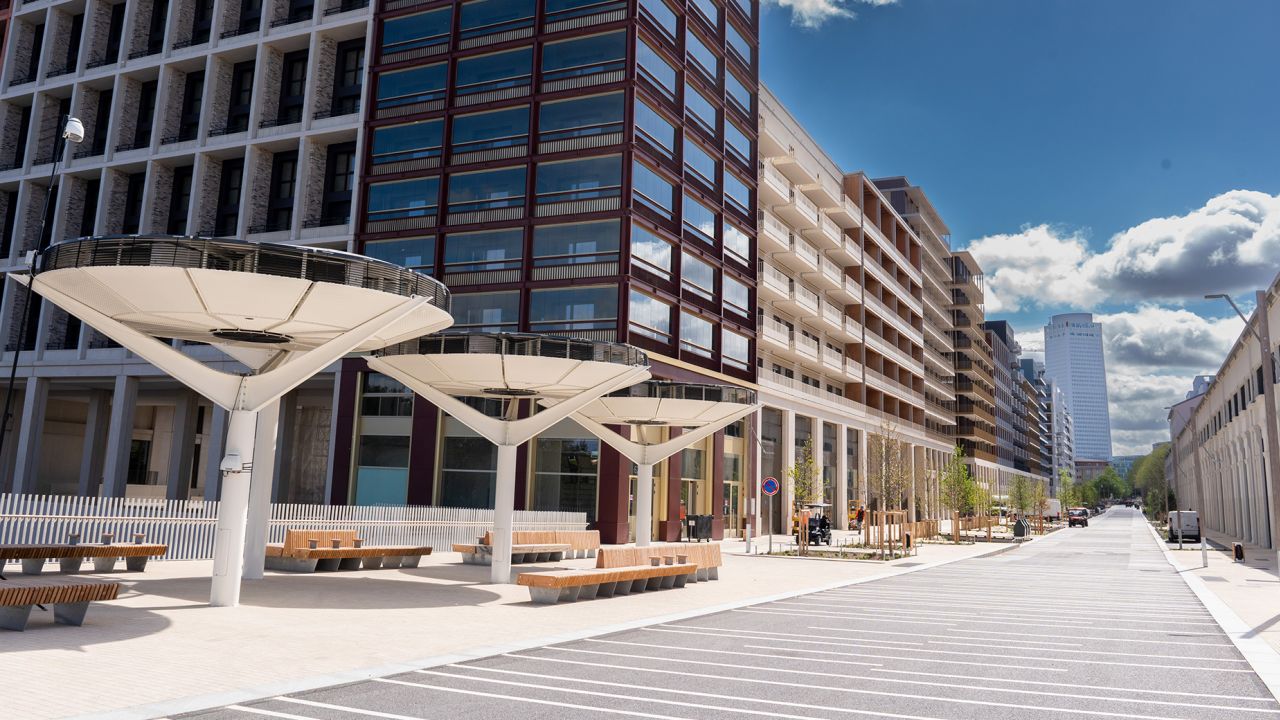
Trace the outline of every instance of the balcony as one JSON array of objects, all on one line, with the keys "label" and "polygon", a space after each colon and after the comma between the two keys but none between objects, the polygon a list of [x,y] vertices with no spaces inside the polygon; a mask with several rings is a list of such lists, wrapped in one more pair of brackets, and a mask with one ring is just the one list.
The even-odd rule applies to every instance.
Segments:
[{"label": "balcony", "polygon": [[841,228],[846,229],[858,228],[861,224],[861,211],[856,203],[845,195],[839,204],[823,208]]},{"label": "balcony", "polygon": [[819,272],[811,275],[814,282],[825,290],[840,292],[843,286],[843,270],[839,265],[825,256],[819,255]]},{"label": "balcony", "polygon": [[789,351],[790,346],[790,337],[791,331],[783,324],[771,318],[762,317],[757,324],[759,339],[761,343],[768,344],[783,352]]},{"label": "balcony", "polygon": [[842,354],[831,348],[824,346],[821,348],[822,356],[822,360],[824,367],[840,373],[844,373],[844,358]]},{"label": "balcony", "polygon": [[786,251],[790,245],[790,232],[786,225],[774,215],[762,209],[758,212],[760,232],[758,236],[758,252],[772,254]]},{"label": "balcony", "polygon": [[859,282],[849,275],[845,275],[843,279],[843,292],[852,303],[861,304],[863,295],[861,286]]},{"label": "balcony", "polygon": [[863,337],[864,329],[861,323],[846,314],[843,318],[843,327],[842,332],[845,337],[854,342],[861,342]]},{"label": "balcony", "polygon": [[794,227],[803,230],[807,228],[812,228],[817,226],[819,222],[819,215],[816,205],[801,193],[797,192],[793,189],[787,203],[778,205],[775,209],[779,216]]},{"label": "balcony", "polygon": [[803,358],[815,361],[819,359],[819,344],[817,340],[798,333],[793,333],[793,341],[796,354]]},{"label": "balcony", "polygon": [[820,309],[819,297],[817,293],[793,281],[791,291],[787,299],[781,304],[789,310],[798,314],[813,317],[818,316]]},{"label": "balcony", "polygon": [[847,378],[854,381],[859,382],[863,382],[863,376],[864,366],[859,362],[851,358],[845,357],[844,373]]},{"label": "balcony", "polygon": [[583,4],[578,4],[558,10],[547,10],[543,19],[543,32],[550,33],[624,20],[627,12],[627,3],[619,0],[603,0],[605,1]]},{"label": "balcony", "polygon": [[828,326],[830,330],[837,333],[842,332],[843,328],[843,315],[841,307],[825,301],[822,303],[821,314],[823,322]]},{"label": "balcony", "polygon": [[804,160],[789,147],[788,152],[771,158],[771,162],[793,183],[797,185],[809,185],[816,184],[821,173],[817,168],[812,166],[808,161]]},{"label": "balcony", "polygon": [[790,245],[785,251],[776,254],[776,259],[789,268],[796,272],[802,273],[813,272],[818,269],[819,258],[817,249],[798,235],[793,233],[790,237]]},{"label": "balcony", "polygon": [[760,300],[770,299],[778,301],[786,302],[790,295],[792,281],[790,277],[769,263],[761,261],[758,266],[760,283],[758,287],[760,295]]},{"label": "balcony", "polygon": [[822,250],[835,250],[843,247],[843,241],[844,237],[842,231],[836,223],[824,213],[820,213],[817,227],[805,230],[806,236],[818,245]]},{"label": "balcony", "polygon": [[809,385],[795,378],[790,378],[778,373],[768,371],[759,373],[758,382],[763,387],[777,390],[789,396],[803,396],[807,400],[825,404],[843,409],[859,409],[859,404],[852,400]]},{"label": "balcony", "polygon": [[758,190],[759,194],[759,203],[763,206],[769,207],[789,203],[792,190],[790,183],[773,165],[766,161],[761,164]]}]

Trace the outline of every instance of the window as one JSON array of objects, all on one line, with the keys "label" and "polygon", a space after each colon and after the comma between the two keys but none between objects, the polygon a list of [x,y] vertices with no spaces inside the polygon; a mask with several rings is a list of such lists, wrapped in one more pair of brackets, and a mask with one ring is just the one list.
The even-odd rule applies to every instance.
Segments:
[{"label": "window", "polygon": [[158,81],[153,80],[141,84],[137,108],[137,118],[132,147],[137,148],[149,146],[151,141],[154,114],[158,85]]},{"label": "window", "polygon": [[685,250],[682,254],[681,280],[682,288],[705,300],[714,300],[715,291],[716,269],[711,265],[701,260],[697,256]]},{"label": "window", "polygon": [[530,295],[530,316],[529,325],[531,331],[571,335],[588,331],[616,329],[617,320],[617,286],[599,286],[576,287],[533,290]]},{"label": "window", "polygon": [[413,238],[373,241],[365,243],[363,254],[373,258],[396,264],[411,269],[430,274],[434,271],[436,240],[434,236]]},{"label": "window", "polygon": [[751,113],[753,94],[737,77],[734,73],[731,72],[726,74],[726,78],[725,85],[728,97],[732,104],[736,104],[739,109],[745,114],[749,115]]},{"label": "window", "polygon": [[667,344],[671,343],[671,307],[666,303],[651,296],[633,289],[629,295],[629,325],[631,332]]},{"label": "window", "polygon": [[145,171],[128,175],[124,204],[124,213],[121,231],[125,234],[135,234],[139,232],[142,210],[143,198],[146,176]]},{"label": "window", "polygon": [[96,107],[96,116],[91,127],[93,127],[91,149],[93,155],[100,155],[105,152],[109,135],[109,123],[111,116],[111,110],[114,92],[110,89],[104,89],[98,92]]},{"label": "window", "polygon": [[665,279],[670,279],[672,268],[672,244],[663,239],[642,226],[633,223],[630,243],[632,260],[641,268],[658,275]]},{"label": "window", "polygon": [[713,28],[718,28],[720,16],[720,8],[715,4],[714,0],[694,0],[691,4],[708,24]]},{"label": "window", "polygon": [[240,0],[240,9],[238,25],[238,32],[242,34],[259,30],[261,20],[262,0]]},{"label": "window", "polygon": [[719,116],[717,108],[699,91],[687,82],[685,88],[685,103],[686,117],[698,124],[702,130],[710,135],[715,136]]},{"label": "window", "polygon": [[546,44],[543,48],[542,61],[542,76],[544,81],[562,80],[601,73],[620,72],[624,69],[626,56],[626,31],[608,33]]},{"label": "window", "polygon": [[[172,176],[172,190],[170,198],[166,232],[172,235],[187,235],[187,223],[192,191],[193,166],[175,167]],[[96,195],[91,200],[96,203]]]},{"label": "window", "polygon": [[330,145],[327,151],[324,192],[320,222],[321,226],[344,224],[350,221],[351,200],[354,184],[355,152],[355,142]]},{"label": "window", "polygon": [[458,61],[455,91],[459,96],[529,85],[532,69],[532,48],[526,47],[509,51],[465,59]]},{"label": "window", "polygon": [[523,230],[518,228],[491,231],[450,234],[445,240],[444,263],[444,273],[464,273],[521,269],[523,254]]},{"label": "window", "polygon": [[450,311],[455,322],[450,330],[467,330],[493,332],[512,331],[516,329],[519,321],[519,291],[458,294],[452,295]]},{"label": "window", "polygon": [[746,371],[749,367],[749,340],[745,337],[722,327],[721,332],[721,357],[725,364]]},{"label": "window", "polygon": [[352,500],[354,505],[403,505],[407,499],[408,471],[411,440],[409,435],[367,434],[361,432],[356,450],[356,477]]},{"label": "window", "polygon": [[[85,199],[80,221],[80,229],[79,234],[83,237],[91,236],[95,234],[97,212],[101,187],[101,181],[96,178],[86,182],[84,194]],[[3,245],[0,249],[0,256],[7,256],[7,250],[11,243],[16,213],[10,211],[6,216],[4,226],[4,240]],[[6,196],[9,208],[15,208],[16,192],[10,191]],[[175,196],[179,189],[177,176],[182,167],[175,171]],[[182,211],[184,218],[184,229],[178,232],[169,231],[172,234],[185,234],[185,219],[186,207]],[[171,211],[171,222],[173,216]]]},{"label": "window", "polygon": [[396,182],[373,184],[369,186],[367,203],[367,220],[372,221],[435,216],[437,212],[440,180],[437,176]]},{"label": "window", "polygon": [[169,6],[169,2],[155,2],[153,6],[148,26],[147,47],[148,54],[158,53],[163,47],[167,25]]},{"label": "window", "polygon": [[452,6],[401,17],[386,21],[383,26],[382,47],[383,58],[393,54],[419,50],[424,52],[413,53],[412,58],[433,54],[425,49],[448,44],[452,28]]},{"label": "window", "polygon": [[733,23],[726,23],[726,46],[729,51],[737,56],[743,63],[749,67],[754,66],[754,53],[752,47],[739,31]]},{"label": "window", "polygon": [[401,383],[383,374],[374,372],[366,372],[362,374],[361,403],[361,417],[411,417],[414,393]]},{"label": "window", "polygon": [[726,155],[734,159],[744,166],[752,165],[753,152],[751,140],[732,122],[725,122],[724,127]]},{"label": "window", "polygon": [[443,438],[441,446],[439,505],[446,507],[475,508],[493,508],[495,500],[496,470],[496,446],[452,417],[445,416],[443,426]]},{"label": "window", "polygon": [[686,138],[683,145],[684,151],[684,165],[687,172],[693,175],[704,185],[711,188],[715,187],[717,178],[719,174],[718,162],[714,159],[696,143]]},{"label": "window", "polygon": [[526,167],[520,166],[480,172],[450,175],[448,194],[448,208],[450,213],[458,213],[491,210],[524,206],[525,201],[526,179]]},{"label": "window", "polygon": [[723,275],[722,296],[726,308],[742,316],[750,317],[749,290],[747,285],[727,275]]},{"label": "window", "polygon": [[276,122],[280,125],[297,123],[301,121],[306,87],[306,78],[308,62],[308,50],[301,50],[285,54],[283,61],[281,87]]},{"label": "window", "polygon": [[619,197],[621,185],[621,155],[566,161],[537,163],[536,189],[538,204],[593,200]]},{"label": "window", "polygon": [[667,219],[673,219],[674,201],[674,187],[657,173],[638,161],[633,161],[632,181],[634,201]]},{"label": "window", "polygon": [[635,123],[640,136],[662,154],[669,158],[674,158],[676,139],[676,130],[673,124],[643,101],[639,101],[634,104],[635,112]]},{"label": "window", "polygon": [[752,4],[751,0],[734,0],[735,3],[739,10],[748,18],[753,18],[754,16],[752,9]]},{"label": "window", "polygon": [[661,31],[674,46],[676,40],[678,23],[676,15],[663,0],[639,0],[640,15],[648,20],[652,26]]},{"label": "window", "polygon": [[686,52],[689,59],[700,70],[711,84],[715,85],[719,78],[720,62],[718,57],[703,43],[699,37],[686,26],[685,35]]},{"label": "window", "polygon": [[677,87],[677,72],[658,52],[653,49],[643,40],[637,40],[637,64],[640,75],[671,99],[675,99]]},{"label": "window", "polygon": [[723,232],[723,246],[726,257],[746,266],[750,266],[750,236],[730,223],[726,222],[722,224]]},{"label": "window", "polygon": [[[527,146],[529,129],[530,109],[527,104],[519,107],[454,117],[451,138],[451,153],[455,155],[461,153],[482,151],[513,147]],[[509,157],[512,153],[494,154],[499,157]]]},{"label": "window", "polygon": [[104,55],[98,62],[104,65],[118,62],[125,17],[126,3],[120,3],[111,6],[106,45]]},{"label": "window", "polygon": [[581,428],[571,421],[562,421],[537,436],[534,449],[534,475],[530,510],[586,513],[588,524],[596,518],[596,499],[600,442],[595,438],[585,434]]},{"label": "window", "polygon": [[462,4],[460,20],[460,37],[466,39],[507,32],[532,26],[536,3],[532,0],[477,0]]},{"label": "window", "polygon": [[442,101],[445,96],[447,77],[447,62],[399,71],[382,73],[378,78],[378,108],[384,109],[431,101]]},{"label": "window", "polygon": [[[597,137],[603,134],[621,132],[625,100],[623,92],[542,103],[539,109],[539,142],[552,142],[571,139]],[[590,147],[590,142],[580,145]]]},{"label": "window", "polygon": [[718,220],[718,214],[686,193],[684,197],[683,208],[683,225],[686,231],[690,232],[698,239],[710,244],[714,245]]},{"label": "window", "polygon": [[297,163],[298,158],[297,151],[276,153],[273,157],[271,181],[265,232],[289,230],[292,222],[296,183]]},{"label": "window", "polygon": [[751,203],[750,198],[750,191],[747,185],[731,172],[727,172],[723,174],[724,184],[724,198],[727,206],[746,216],[750,214]]},{"label": "window", "polygon": [[220,236],[236,235],[239,215],[240,200],[243,178],[243,158],[237,158],[223,161],[220,175],[214,234]]},{"label": "window", "polygon": [[213,0],[196,0],[192,11],[192,28],[190,44],[194,45],[204,43],[209,40],[213,17]]},{"label": "window", "polygon": [[186,74],[177,141],[182,141],[195,139],[198,133],[200,119],[204,81],[204,71]]},{"label": "window", "polygon": [[335,52],[336,62],[330,111],[330,116],[339,116],[354,113],[359,108],[364,72],[364,38],[357,38],[339,43]]},{"label": "window", "polygon": [[426,158],[440,158],[443,139],[443,120],[438,119],[400,125],[379,127],[374,130],[372,142],[372,164],[377,165]]},{"label": "window", "polygon": [[705,357],[711,357],[713,353],[713,346],[714,324],[686,311],[681,311],[680,328],[680,349]]},{"label": "window", "polygon": [[243,132],[248,129],[250,112],[253,95],[253,83],[255,75],[255,61],[247,61],[233,65],[232,71],[232,80],[225,133]]},{"label": "window", "polygon": [[620,243],[620,221],[616,219],[596,222],[538,226],[534,228],[533,243],[534,266],[554,266],[606,262],[617,262]]},{"label": "window", "polygon": [[314,11],[314,0],[288,0],[288,12],[284,19],[286,24],[290,24],[312,19]]}]

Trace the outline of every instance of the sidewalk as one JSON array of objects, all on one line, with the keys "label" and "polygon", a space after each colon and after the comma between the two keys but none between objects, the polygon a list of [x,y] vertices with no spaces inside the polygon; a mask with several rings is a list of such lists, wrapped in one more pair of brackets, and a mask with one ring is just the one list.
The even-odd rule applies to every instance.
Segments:
[{"label": "sidewalk", "polygon": [[[684,589],[548,606],[531,605],[526,587],[487,585],[488,567],[461,565],[459,554],[446,552],[427,557],[420,568],[298,575],[271,573],[263,580],[246,582],[240,608],[208,608],[209,561],[154,562],[144,574],[120,573],[104,576],[124,583],[119,601],[93,604],[83,627],[54,626],[49,614],[37,611],[26,633],[0,633],[0,673],[10,690],[2,700],[5,716],[36,719],[90,715],[105,718],[146,718],[422,667],[448,655],[479,655],[599,633],[676,614],[689,614],[891,574],[1008,549],[1007,545],[921,545],[919,555],[887,563],[792,560],[742,555],[742,543],[727,542],[719,581],[693,584]],[[595,560],[583,559],[534,567],[592,567]],[[31,690],[57,687],[57,692]]]},{"label": "sidewalk", "polygon": [[1253,545],[1245,545],[1246,563],[1237,563],[1232,558],[1230,547],[1232,539],[1209,530],[1206,535],[1210,541],[1208,553],[1208,568],[1202,568],[1199,545],[1185,545],[1182,551],[1177,550],[1177,543],[1166,544],[1175,562],[1183,572],[1194,574],[1250,628],[1246,637],[1262,637],[1275,651],[1280,652],[1280,582],[1275,574],[1276,552]]}]

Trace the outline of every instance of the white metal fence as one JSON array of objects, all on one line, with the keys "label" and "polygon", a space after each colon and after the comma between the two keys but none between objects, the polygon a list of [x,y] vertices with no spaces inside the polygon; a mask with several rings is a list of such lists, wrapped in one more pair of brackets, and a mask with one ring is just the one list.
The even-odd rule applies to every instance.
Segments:
[{"label": "white metal fence", "polygon": [[[81,542],[99,542],[102,533],[113,533],[117,542],[130,542],[134,533],[144,533],[146,541],[169,545],[165,559],[211,559],[218,507],[217,501],[86,497],[51,495],[0,494],[0,544],[67,542],[69,532],[81,533]],[[272,504],[268,542],[282,542],[286,529],[331,529],[356,530],[368,545],[425,545],[446,550],[454,542],[472,542],[493,526],[493,510],[418,506],[359,506]],[[516,530],[580,530],[586,527],[586,514],[580,512],[516,511],[514,521]]]}]

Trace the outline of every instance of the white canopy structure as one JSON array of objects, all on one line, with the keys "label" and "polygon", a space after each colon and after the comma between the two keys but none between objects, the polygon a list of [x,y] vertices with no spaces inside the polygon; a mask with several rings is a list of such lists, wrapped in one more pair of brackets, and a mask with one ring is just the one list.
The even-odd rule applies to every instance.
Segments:
[{"label": "white canopy structure", "polygon": [[[641,350],[622,344],[518,333],[471,333],[438,335],[384,349],[369,359],[369,367],[401,382],[497,446],[494,541],[491,582],[509,584],[516,471],[516,448],[561,420],[604,395],[650,378],[647,357]],[[499,417],[487,414],[466,403],[465,398],[488,398],[505,402]],[[520,418],[521,400],[546,401],[555,406],[540,410],[536,402],[528,403],[528,416]]]},{"label": "white canopy structure", "polygon": [[[30,276],[16,277],[50,301],[230,412],[225,455],[221,465],[224,476],[215,543],[211,605],[230,606],[238,604],[241,575],[261,578],[272,480],[275,433],[280,397],[349,352],[373,350],[451,326],[448,291],[439,281],[393,264],[343,252],[232,240],[165,236],[128,236],[77,239],[53,245],[40,254]],[[158,337],[211,344],[251,369],[245,376],[206,366]],[[246,521],[250,525],[246,550]]]},{"label": "white canopy structure", "polygon": [[[636,530],[636,546],[648,546],[652,539],[653,489],[653,470],[655,465],[759,409],[754,391],[734,386],[670,382],[651,380],[603,396],[573,413],[571,418],[637,465]],[[607,426],[633,426],[636,438],[626,438]],[[686,429],[682,434],[663,441],[662,430],[676,427]]]}]

